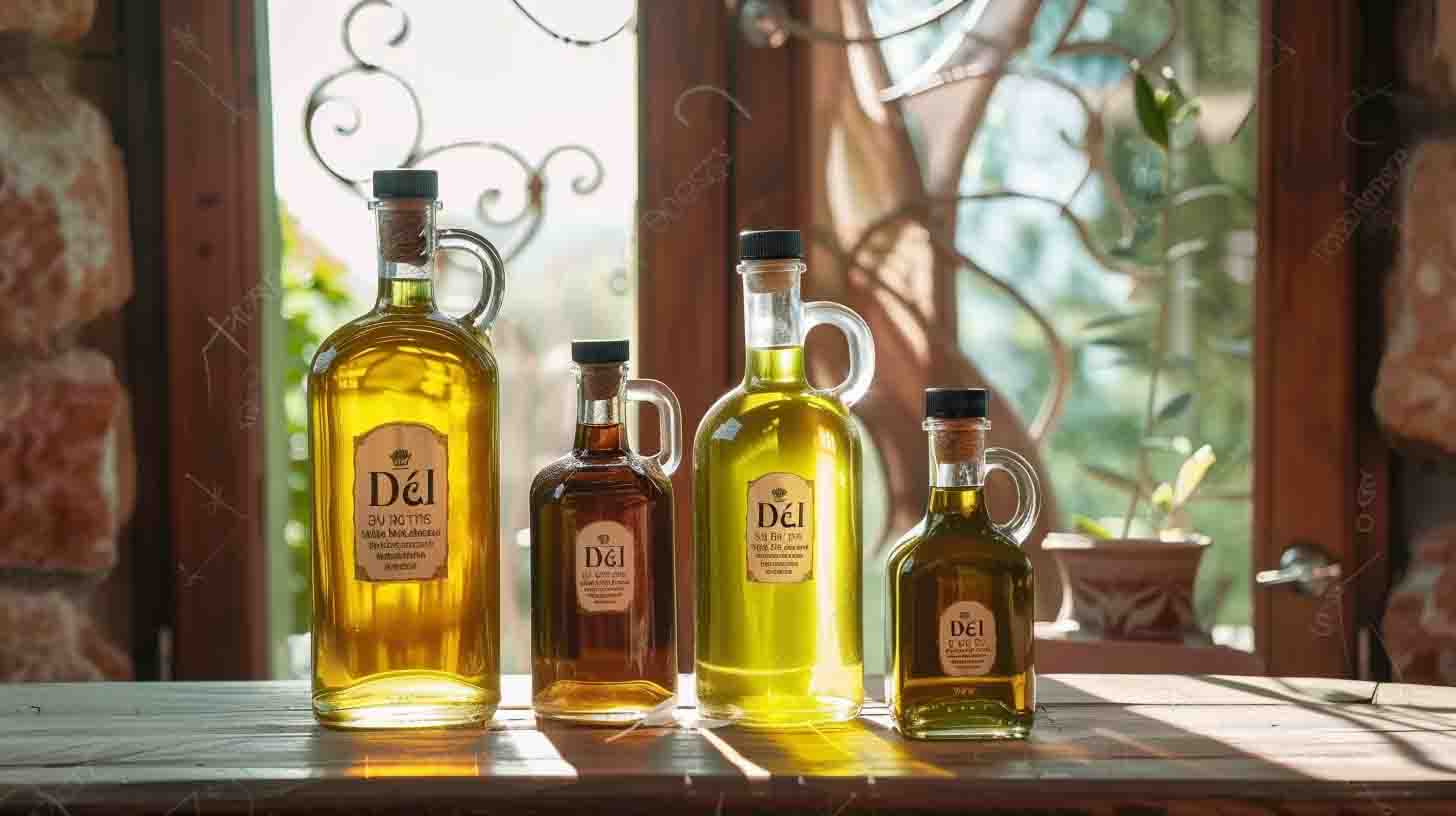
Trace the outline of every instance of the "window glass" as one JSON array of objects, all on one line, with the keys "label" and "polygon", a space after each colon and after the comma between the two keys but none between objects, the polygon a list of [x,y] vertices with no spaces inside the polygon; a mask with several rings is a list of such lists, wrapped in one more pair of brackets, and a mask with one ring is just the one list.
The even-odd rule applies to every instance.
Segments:
[{"label": "window glass", "polygon": [[[275,0],[269,4],[274,180],[284,235],[283,307],[288,331],[286,354],[275,365],[285,384],[291,463],[285,540],[291,583],[273,615],[291,632],[292,675],[307,677],[309,610],[309,485],[302,379],[318,342],[340,324],[370,309],[375,295],[376,266],[373,218],[365,206],[368,184],[352,185],[338,178],[365,179],[371,169],[407,165],[441,171],[442,226],[467,227],[488,236],[509,257],[505,305],[490,334],[502,373],[501,429],[502,670],[529,672],[529,603],[526,494],[535,472],[569,448],[576,404],[568,343],[574,338],[634,336],[635,304],[632,228],[637,176],[635,36],[630,26],[613,36],[634,11],[632,2],[538,3],[525,8],[508,3],[359,3],[349,0],[304,3]],[[465,313],[475,298],[479,279],[471,267],[449,263],[438,280],[440,303],[449,313]],[[578,40],[610,39],[588,48],[570,45],[547,31]]]}]

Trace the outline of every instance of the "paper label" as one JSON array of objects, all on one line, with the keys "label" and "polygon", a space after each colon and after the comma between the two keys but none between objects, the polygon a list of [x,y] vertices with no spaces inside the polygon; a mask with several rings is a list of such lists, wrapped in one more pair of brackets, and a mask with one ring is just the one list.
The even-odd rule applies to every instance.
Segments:
[{"label": "paper label", "polygon": [[390,422],[355,438],[354,459],[355,579],[370,581],[432,580],[447,577],[448,459],[446,436],[423,424]]},{"label": "paper label", "polygon": [[790,473],[770,473],[748,484],[746,531],[747,579],[751,582],[774,583],[800,583],[813,579],[814,505],[814,483]]},{"label": "paper label", "polygon": [[939,647],[942,670],[946,676],[977,676],[987,674],[994,666],[997,650],[997,639],[994,615],[985,605],[974,601],[960,601],[947,606],[940,616],[939,631]]},{"label": "paper label", "polygon": [[590,523],[581,528],[576,537],[575,570],[577,602],[581,612],[626,612],[634,596],[635,584],[634,560],[635,542],[632,532],[621,523],[604,520]]}]

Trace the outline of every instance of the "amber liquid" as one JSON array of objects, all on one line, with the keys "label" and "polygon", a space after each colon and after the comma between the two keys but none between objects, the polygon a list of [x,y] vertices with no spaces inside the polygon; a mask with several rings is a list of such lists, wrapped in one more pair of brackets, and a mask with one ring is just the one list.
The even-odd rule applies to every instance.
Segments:
[{"label": "amber liquid", "polygon": [[[590,723],[616,723],[637,720],[676,694],[677,684],[673,528],[673,501],[670,481],[652,461],[629,451],[622,424],[578,425],[574,452],[549,465],[534,480],[531,492],[533,650],[533,705],[538,716]],[[584,528],[598,522],[615,522],[631,533],[631,586],[622,611],[585,610],[578,599],[578,536]]]},{"label": "amber liquid", "polygon": [[[1035,676],[1033,660],[1033,624],[1034,592],[1032,566],[1024,551],[989,522],[980,487],[934,487],[931,492],[928,515],[894,547],[888,561],[887,623],[890,665],[885,688],[892,715],[903,735],[923,739],[1021,738],[1031,731],[1035,708]],[[942,613],[952,604],[963,601],[979,602],[994,614],[996,653],[988,672],[974,676],[947,676],[942,664]]]},{"label": "amber liquid", "polygon": [[[749,727],[792,728],[853,719],[863,704],[861,565],[860,440],[844,405],[813,390],[805,380],[802,346],[749,348],[744,384],[723,396],[706,414],[696,434],[694,459],[697,596],[696,680],[700,711],[706,716],[729,719]],[[750,580],[747,575],[748,484],[771,473],[788,473],[814,483],[814,533],[811,579],[802,582],[770,583]]]},{"label": "amber liquid", "polygon": [[[313,464],[313,708],[322,724],[345,728],[380,728],[461,725],[489,720],[499,702],[498,515],[497,365],[492,355],[457,321],[435,310],[429,279],[382,279],[380,302],[372,312],[340,328],[319,347],[309,379],[310,452]],[[448,555],[443,579],[372,581],[356,578],[355,440],[380,425],[402,422],[422,424],[447,437],[448,452]]]}]

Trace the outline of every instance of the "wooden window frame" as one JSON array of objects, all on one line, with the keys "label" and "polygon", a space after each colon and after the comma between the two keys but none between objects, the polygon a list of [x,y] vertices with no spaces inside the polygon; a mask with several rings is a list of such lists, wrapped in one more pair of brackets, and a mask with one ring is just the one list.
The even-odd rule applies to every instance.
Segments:
[{"label": "wooden window frame", "polygon": [[170,634],[158,648],[173,677],[180,680],[263,679],[270,676],[266,577],[271,542],[266,534],[264,422],[241,422],[239,411],[260,401],[257,368],[263,356],[261,319],[266,280],[262,252],[266,245],[261,205],[264,193],[258,98],[255,0],[199,3],[163,0],[155,34],[160,50],[161,111],[163,143],[163,271],[169,431],[165,475],[169,514],[170,563],[158,582],[171,600]]},{"label": "wooden window frame", "polygon": [[[1392,50],[1360,52],[1361,5],[1309,0],[1263,0],[1264,68],[1260,90],[1260,213],[1256,300],[1254,569],[1270,568],[1292,541],[1317,541],[1345,565],[1371,563],[1346,593],[1320,602],[1288,592],[1255,591],[1258,659],[1269,673],[1348,675],[1359,628],[1378,619],[1388,581],[1389,453],[1374,426],[1366,398],[1378,335],[1377,276],[1356,263],[1357,241],[1322,259],[1312,248],[1347,209],[1347,196],[1376,158],[1343,137],[1356,78],[1387,72]],[[251,0],[201,4],[163,0],[154,34],[160,53],[162,247],[159,270],[138,269],[139,300],[127,312],[132,334],[166,337],[166,457],[143,472],[166,490],[149,512],[169,522],[159,536],[171,549],[159,575],[137,579],[170,597],[172,672],[178,679],[255,678],[268,675],[264,461],[262,423],[239,429],[231,411],[257,394],[244,358],[262,353],[258,322],[233,321],[237,360],[204,368],[201,349],[218,349],[217,325],[261,290],[264,238],[260,201],[271,192],[262,176],[255,65],[256,4]],[[750,225],[815,223],[807,162],[811,84],[807,45],[796,40],[777,50],[748,46],[720,4],[642,0],[639,21],[639,357],[642,374],[670,382],[681,398],[688,432],[741,371],[740,298],[733,269],[735,232]],[[680,664],[691,669],[693,649],[691,466],[676,474]],[[665,223],[648,217],[717,149],[732,155],[727,181],[709,186]],[[1316,634],[1332,606],[1348,622],[1341,649]],[[717,91],[730,95],[751,114],[754,127]],[[1375,502],[1359,503],[1362,479],[1374,491]],[[805,0],[793,8],[802,17],[820,0]],[[159,286],[160,303],[141,292]],[[195,48],[210,56],[199,68]]]}]

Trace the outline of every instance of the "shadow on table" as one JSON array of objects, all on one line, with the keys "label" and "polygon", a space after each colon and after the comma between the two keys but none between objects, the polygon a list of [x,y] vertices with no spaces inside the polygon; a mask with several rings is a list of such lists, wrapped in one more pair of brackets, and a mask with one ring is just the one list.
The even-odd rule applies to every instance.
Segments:
[{"label": "shadow on table", "polygon": [[[1222,676],[1207,676],[1199,679],[1209,684],[1259,696],[1339,719],[1362,730],[1378,733],[1390,748],[1412,763],[1456,778],[1456,761],[1441,762],[1414,744],[1414,738],[1402,737],[1403,732],[1449,741],[1443,748],[1447,755],[1456,755],[1456,719],[1451,716],[1456,708],[1415,709],[1403,707],[1398,713],[1378,704],[1374,696],[1368,698],[1331,700],[1339,705],[1316,703],[1298,680],[1275,678],[1270,679],[1282,691],[1238,677]],[[1391,726],[1393,730],[1372,728],[1378,722]]]}]

